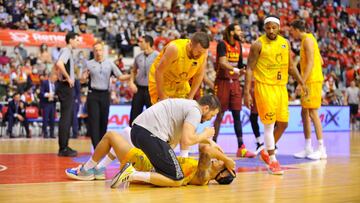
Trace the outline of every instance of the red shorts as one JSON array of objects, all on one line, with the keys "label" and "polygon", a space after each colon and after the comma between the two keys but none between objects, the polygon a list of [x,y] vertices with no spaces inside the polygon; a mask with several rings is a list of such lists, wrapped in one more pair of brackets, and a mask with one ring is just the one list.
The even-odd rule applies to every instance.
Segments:
[{"label": "red shorts", "polygon": [[241,110],[242,108],[242,89],[238,80],[235,80],[231,82],[230,80],[216,80],[215,83],[215,93],[219,99],[221,104],[222,109],[222,113],[223,112],[227,110]]}]

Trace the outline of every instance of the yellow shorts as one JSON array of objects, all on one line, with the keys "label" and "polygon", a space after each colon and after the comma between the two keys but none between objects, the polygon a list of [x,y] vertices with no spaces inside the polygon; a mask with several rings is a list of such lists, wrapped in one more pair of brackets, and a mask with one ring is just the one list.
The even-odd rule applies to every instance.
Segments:
[{"label": "yellow shorts", "polygon": [[307,83],[306,85],[308,89],[308,95],[305,97],[302,96],[301,99],[301,106],[304,108],[312,109],[316,109],[320,108],[321,104],[322,94],[322,89],[323,83],[321,82],[316,82],[312,83]]},{"label": "yellow shorts", "polygon": [[[122,160],[120,160],[121,164],[120,169],[120,171],[127,162],[128,162],[132,163],[133,167],[138,171],[148,172],[155,171],[154,167],[153,166],[148,158],[143,151],[137,148],[132,148],[125,156]],[[185,185],[189,183],[195,175],[197,171],[198,161],[192,158],[177,157],[177,158],[182,169],[184,173],[184,177],[183,184]]]},{"label": "yellow shorts", "polygon": [[125,156],[121,161],[120,159],[121,164],[120,169],[128,162],[132,163],[132,164],[136,170],[148,172],[153,171],[153,166],[148,158],[143,151],[137,148],[132,148]]},{"label": "yellow shorts", "polygon": [[256,104],[259,116],[263,124],[271,124],[277,121],[282,122],[288,122],[289,115],[288,104],[288,94],[286,86],[267,85],[262,83],[256,82],[254,88],[254,92]]},{"label": "yellow shorts", "polygon": [[[164,90],[163,88],[165,95],[166,95],[170,98],[186,98],[191,90],[189,82],[185,81],[187,82],[180,82],[176,83],[176,82],[171,83],[169,82],[164,84]],[[149,81],[149,92],[151,100],[151,103],[154,104],[158,102],[158,96],[156,83],[152,82]]]}]

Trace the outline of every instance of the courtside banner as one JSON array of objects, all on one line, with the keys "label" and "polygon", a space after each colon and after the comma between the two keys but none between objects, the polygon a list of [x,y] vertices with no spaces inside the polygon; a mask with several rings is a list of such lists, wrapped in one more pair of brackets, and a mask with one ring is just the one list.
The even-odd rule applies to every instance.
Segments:
[{"label": "courtside banner", "polygon": [[[44,32],[30,31],[18,30],[0,29],[0,40],[3,46],[15,46],[22,42],[26,46],[39,46],[42,44],[46,44],[49,46],[62,47],[66,46],[65,38],[66,32]],[[80,34],[80,42],[79,48],[91,48],[95,41],[93,34]]]},{"label": "courtside banner", "polygon": [[[350,131],[349,106],[322,106],[319,110],[319,115],[322,125],[324,132],[345,131]],[[108,130],[113,130],[117,131],[127,126],[128,126],[130,110],[131,107],[128,105],[112,105],[110,108],[109,121],[108,126]],[[301,106],[289,106],[290,115],[288,127],[285,132],[303,132],[303,126],[301,116]],[[234,122],[231,113],[227,111],[224,115],[220,129],[220,133],[225,134],[234,134],[234,128],[233,126]],[[253,133],[252,130],[250,120],[250,111],[244,106],[241,113],[242,124],[244,133]],[[214,120],[202,124],[197,131],[201,131],[204,127],[208,126],[212,126]],[[263,132],[263,126],[259,120],[260,131]]]}]

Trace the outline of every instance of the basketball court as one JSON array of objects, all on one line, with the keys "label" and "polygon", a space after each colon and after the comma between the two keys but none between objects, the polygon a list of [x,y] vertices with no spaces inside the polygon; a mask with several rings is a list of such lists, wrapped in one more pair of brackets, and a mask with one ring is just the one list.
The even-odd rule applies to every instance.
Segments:
[{"label": "basketball court", "polygon": [[[73,158],[57,157],[57,139],[44,139],[40,138],[26,139],[0,139],[0,202],[120,202],[227,202],[241,202],[245,201],[256,202],[287,202],[291,201],[300,202],[360,202],[360,132],[337,132],[335,133],[325,133],[325,146],[327,146],[328,159],[317,161],[294,159],[291,154],[302,148],[304,140],[301,133],[289,133],[284,135],[278,144],[278,158],[285,172],[283,176],[268,175],[265,167],[259,159],[238,159],[233,156],[237,165],[237,177],[231,185],[222,185],[212,182],[207,186],[187,186],[175,188],[163,188],[142,184],[130,184],[130,186],[117,189],[110,189],[109,181],[118,169],[119,163],[114,162],[106,171],[107,181],[76,181],[68,179],[64,172],[65,168],[74,167],[86,161],[90,155],[90,139],[71,140],[69,144],[80,152],[78,157]],[[235,135],[220,135],[219,144],[224,147],[226,151],[234,151]],[[253,135],[247,134],[243,137],[249,148],[254,139]],[[315,139],[313,144],[317,145]]]}]

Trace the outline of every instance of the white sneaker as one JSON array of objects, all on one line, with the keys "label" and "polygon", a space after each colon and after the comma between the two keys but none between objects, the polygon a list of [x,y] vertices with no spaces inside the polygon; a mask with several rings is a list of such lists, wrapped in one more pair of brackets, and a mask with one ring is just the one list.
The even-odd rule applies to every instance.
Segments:
[{"label": "white sneaker", "polygon": [[306,158],[311,154],[313,153],[313,149],[311,148],[304,148],[306,149],[293,155],[295,158],[302,159]]},{"label": "white sneaker", "polygon": [[307,156],[308,159],[317,160],[322,159],[326,159],[327,157],[326,151],[325,147],[323,147],[319,149]]}]

